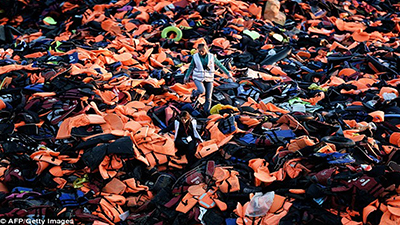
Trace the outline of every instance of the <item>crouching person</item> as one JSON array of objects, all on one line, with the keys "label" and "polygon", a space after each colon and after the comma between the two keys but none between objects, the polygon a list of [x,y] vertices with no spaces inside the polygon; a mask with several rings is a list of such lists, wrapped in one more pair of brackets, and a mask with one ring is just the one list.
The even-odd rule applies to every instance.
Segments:
[{"label": "crouching person", "polygon": [[180,157],[181,156],[186,155],[188,161],[188,165],[192,165],[196,160],[195,154],[197,149],[198,142],[203,142],[200,135],[196,129],[197,125],[197,121],[186,111],[182,111],[179,116],[175,119],[174,123],[170,123],[169,126],[161,130],[160,133],[165,133],[170,131],[175,130],[175,136],[174,140],[175,142],[175,146],[177,149],[176,156]]}]

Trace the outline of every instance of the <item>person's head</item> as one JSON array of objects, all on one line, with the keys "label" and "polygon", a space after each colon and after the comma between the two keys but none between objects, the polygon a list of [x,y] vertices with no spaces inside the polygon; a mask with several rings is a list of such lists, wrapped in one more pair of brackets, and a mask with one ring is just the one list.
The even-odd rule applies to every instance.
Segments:
[{"label": "person's head", "polygon": [[204,43],[200,43],[199,45],[198,43],[197,49],[200,55],[204,56],[205,55],[208,53],[208,49],[206,45]]},{"label": "person's head", "polygon": [[181,122],[186,123],[189,121],[190,121],[191,117],[191,116],[188,111],[182,111],[180,114],[180,116]]}]

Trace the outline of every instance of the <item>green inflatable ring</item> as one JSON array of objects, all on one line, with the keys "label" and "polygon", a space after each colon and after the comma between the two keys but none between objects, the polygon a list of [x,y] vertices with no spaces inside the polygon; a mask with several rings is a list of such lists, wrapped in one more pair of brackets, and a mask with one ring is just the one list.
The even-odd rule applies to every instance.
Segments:
[{"label": "green inflatable ring", "polygon": [[180,41],[182,37],[182,35],[183,35],[181,30],[177,27],[173,26],[169,26],[164,29],[163,30],[161,34],[162,39],[163,38],[167,38],[167,34],[171,32],[174,32],[176,35],[176,37],[172,40],[176,41]]}]

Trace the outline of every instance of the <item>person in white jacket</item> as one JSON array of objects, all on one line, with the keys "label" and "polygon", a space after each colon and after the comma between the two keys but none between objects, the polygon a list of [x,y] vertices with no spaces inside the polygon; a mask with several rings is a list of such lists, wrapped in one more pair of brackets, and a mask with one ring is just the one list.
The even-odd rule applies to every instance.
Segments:
[{"label": "person in white jacket", "polygon": [[198,44],[197,49],[198,52],[193,55],[191,63],[188,69],[185,74],[184,83],[187,83],[191,74],[193,73],[192,77],[197,88],[197,90],[194,90],[192,94],[192,98],[195,98],[201,94],[205,93],[205,98],[204,111],[208,114],[211,107],[211,103],[212,97],[214,76],[215,70],[215,66],[221,69],[229,78],[231,83],[234,79],[230,72],[221,63],[213,54],[209,53],[207,45],[200,43],[202,44]]},{"label": "person in white jacket", "polygon": [[189,165],[195,161],[195,155],[197,147],[198,141],[203,142],[201,137],[197,130],[197,121],[186,111],[182,111],[179,116],[175,119],[174,123],[170,123],[169,126],[161,130],[160,133],[165,133],[170,131],[175,130],[175,136],[174,140],[175,142],[175,146],[177,149],[176,156],[180,157],[181,156],[186,155],[187,159],[188,159]]}]

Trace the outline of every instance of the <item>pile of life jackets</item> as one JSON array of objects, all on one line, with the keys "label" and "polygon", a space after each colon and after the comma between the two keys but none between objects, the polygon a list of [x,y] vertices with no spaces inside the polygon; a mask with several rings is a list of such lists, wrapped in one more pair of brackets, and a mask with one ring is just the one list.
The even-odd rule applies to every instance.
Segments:
[{"label": "pile of life jackets", "polygon": [[[0,218],[48,218],[73,219],[75,224],[175,224],[201,224],[205,225],[236,224],[399,224],[400,164],[399,31],[399,3],[393,0],[371,1],[282,1],[279,9],[286,17],[285,24],[265,19],[274,17],[265,14],[268,1],[170,0],[131,1],[127,0],[2,0],[0,4]],[[229,83],[222,71],[216,71],[210,116],[202,110],[203,96],[192,102],[190,93],[197,88],[193,82],[183,82],[197,45],[206,42],[210,50],[234,76],[237,82]],[[195,162],[190,164],[186,155],[176,156],[174,132],[166,133],[159,132],[174,122],[181,111],[188,111],[195,121],[196,133],[200,137],[194,154]]]}]

